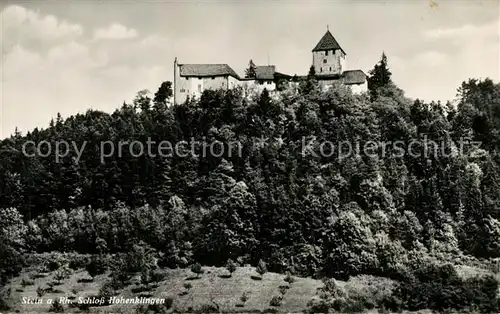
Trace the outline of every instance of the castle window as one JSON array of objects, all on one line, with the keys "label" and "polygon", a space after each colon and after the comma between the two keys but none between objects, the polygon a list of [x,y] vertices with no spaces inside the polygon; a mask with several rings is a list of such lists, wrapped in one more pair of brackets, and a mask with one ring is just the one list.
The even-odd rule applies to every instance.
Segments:
[{"label": "castle window", "polygon": [[322,72],[322,68],[320,68],[320,72]]},{"label": "castle window", "polygon": [[330,66],[329,71],[332,71],[332,68]]},{"label": "castle window", "polygon": [[213,80],[216,78],[214,77],[210,78]]},{"label": "castle window", "polygon": [[323,63],[327,63],[327,59],[325,59],[324,58]]},{"label": "castle window", "polygon": [[328,50],[326,51],[325,52],[325,56],[328,56],[329,52]]},{"label": "castle window", "polygon": [[202,90],[201,85],[201,84],[198,84],[198,92],[201,93],[201,88]]},{"label": "castle window", "polygon": [[189,80],[189,78],[187,77],[184,79]]},{"label": "castle window", "polygon": [[185,92],[185,89],[180,89],[180,92],[183,93]]}]

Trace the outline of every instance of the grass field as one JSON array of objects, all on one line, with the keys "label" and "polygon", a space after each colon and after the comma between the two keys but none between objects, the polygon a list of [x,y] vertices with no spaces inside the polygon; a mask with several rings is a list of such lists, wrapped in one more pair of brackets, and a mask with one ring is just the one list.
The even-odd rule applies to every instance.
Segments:
[{"label": "grass field", "polygon": [[[165,279],[156,283],[148,293],[148,297],[155,298],[173,298],[172,311],[183,312],[198,311],[205,305],[216,305],[221,312],[261,312],[271,309],[278,312],[294,313],[303,312],[309,302],[323,285],[321,281],[308,278],[302,278],[294,277],[294,282],[287,283],[283,274],[265,273],[259,281],[259,276],[253,267],[239,267],[229,278],[229,272],[224,268],[204,267],[204,273],[198,277],[188,269],[164,269]],[[73,301],[77,303],[79,297],[86,297],[98,294],[100,288],[106,280],[109,273],[97,276],[90,282],[78,282],[82,279],[91,279],[84,269],[75,271],[67,278],[52,287],[52,291],[49,291],[41,297],[45,302],[41,304],[23,304],[23,298],[37,298],[37,287],[47,287],[57,282],[54,277],[57,272],[39,273],[35,270],[28,269],[10,282],[12,308],[22,313],[49,313],[50,304],[45,304],[48,299],[58,300],[62,297],[74,297]],[[381,280],[387,284],[388,280],[367,276],[355,277],[347,282],[339,282],[339,286],[343,286],[348,290],[355,291],[369,288],[369,282],[380,284]],[[91,307],[90,312],[109,313],[129,313],[135,311],[135,305],[127,304],[116,304],[107,306]],[[140,286],[139,274],[131,280],[130,285],[119,291],[118,295],[128,299],[141,294],[131,290]],[[281,306],[270,306],[271,298],[283,295]],[[78,308],[71,308],[65,303],[65,312],[80,312]],[[33,283],[24,287],[22,283],[23,279]],[[246,301],[242,303],[242,297],[245,293]]]},{"label": "grass field", "polygon": [[[318,298],[318,290],[325,285],[319,280],[295,277],[292,283],[285,282],[285,275],[267,272],[261,277],[253,267],[238,267],[231,277],[226,268],[203,267],[203,274],[197,275],[187,269],[161,269],[164,278],[146,288],[141,284],[140,275],[136,274],[125,288],[117,291],[117,295],[125,298],[146,297],[172,300],[172,305],[167,312],[206,312],[210,307],[212,312],[238,313],[259,313],[268,312],[291,313],[303,313],[311,299]],[[18,277],[12,279],[9,286],[11,291],[10,304],[13,312],[24,313],[48,313],[51,305],[46,303],[48,299],[57,300],[63,297],[70,298],[76,303],[78,299],[98,295],[100,289],[109,277],[109,272],[95,277],[93,281],[85,269],[72,270],[66,279],[57,278],[57,271],[42,272],[38,266],[25,269]],[[347,282],[337,281],[338,285],[350,296],[361,295],[369,295],[374,299],[390,293],[393,283],[390,279],[363,275],[353,277]],[[138,306],[134,304],[112,304],[114,305],[89,307],[88,311],[95,313],[135,313]],[[40,304],[23,304],[23,298],[37,299],[37,289],[51,287],[41,298],[44,302]],[[467,277],[483,271],[466,267],[460,270],[461,275]],[[65,313],[78,313],[85,312],[76,307],[72,307],[67,303],[63,305]],[[273,297],[281,300],[280,305],[270,303]],[[370,312],[377,313],[377,309]]]}]

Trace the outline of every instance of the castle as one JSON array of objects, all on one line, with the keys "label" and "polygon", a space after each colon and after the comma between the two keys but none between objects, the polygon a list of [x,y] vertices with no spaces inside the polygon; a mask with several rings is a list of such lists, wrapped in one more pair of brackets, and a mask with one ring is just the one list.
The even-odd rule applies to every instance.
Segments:
[{"label": "castle", "polygon": [[[255,77],[251,78],[241,78],[228,64],[180,64],[175,57],[174,66],[174,103],[179,104],[185,102],[188,96],[199,98],[205,89],[228,89],[240,86],[251,87],[261,91],[265,88],[269,91],[275,91],[278,80],[292,82],[292,76],[278,72],[275,65],[260,66],[256,66],[255,71]],[[346,66],[346,54],[327,28],[327,31],[312,51],[312,65],[315,71],[315,77],[319,84],[324,88],[329,88],[335,84],[342,84],[350,87],[353,93],[360,93],[367,90],[367,85],[366,74],[361,70],[345,70]],[[299,78],[304,78],[307,76],[302,76]]]}]

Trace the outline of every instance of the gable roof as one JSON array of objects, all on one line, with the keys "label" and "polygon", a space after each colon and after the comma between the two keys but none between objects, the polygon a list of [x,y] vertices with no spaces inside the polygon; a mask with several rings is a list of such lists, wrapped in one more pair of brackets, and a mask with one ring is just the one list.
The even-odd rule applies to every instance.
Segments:
[{"label": "gable roof", "polygon": [[328,29],[325,34],[320,40],[313,50],[312,49],[313,52],[318,51],[331,50],[335,50],[340,49],[345,55],[345,52],[340,46]]},{"label": "gable roof", "polygon": [[183,64],[179,65],[180,69],[180,76],[185,77],[202,77],[223,76],[232,76],[238,79],[240,78],[235,71],[227,64]]},{"label": "gable roof", "polygon": [[365,83],[366,79],[366,74],[361,70],[347,70],[349,71],[344,71],[342,75],[343,77],[343,83],[347,85],[357,84],[361,84]]},{"label": "gable roof", "polygon": [[274,79],[275,71],[275,66],[273,65],[269,65],[267,66],[256,66],[255,71],[256,76],[255,78],[259,80],[272,80]]}]

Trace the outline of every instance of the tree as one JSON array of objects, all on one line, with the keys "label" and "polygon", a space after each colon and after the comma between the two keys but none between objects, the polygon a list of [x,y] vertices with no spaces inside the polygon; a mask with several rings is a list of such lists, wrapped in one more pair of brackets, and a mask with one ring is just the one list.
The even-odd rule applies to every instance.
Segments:
[{"label": "tree", "polygon": [[267,267],[265,262],[261,259],[261,261],[260,259],[256,268],[256,270],[262,277],[267,271]]},{"label": "tree", "polygon": [[24,240],[27,229],[23,221],[23,217],[16,208],[10,208],[0,209],[0,288],[5,281],[12,277],[17,275],[21,269],[24,261],[22,254],[24,250]]},{"label": "tree", "polygon": [[314,66],[311,66],[308,73],[307,78],[300,83],[299,88],[302,94],[309,94],[314,90],[315,90],[318,85],[318,83],[316,79],[316,74]]},{"label": "tree", "polygon": [[391,78],[392,74],[388,67],[387,58],[384,52],[382,54],[380,61],[375,65],[373,69],[369,71],[369,75],[367,79],[369,91],[374,95],[374,94],[378,88],[385,86],[392,82]]},{"label": "tree", "polygon": [[311,66],[308,73],[308,78],[312,78],[316,75],[315,68],[312,64]]},{"label": "tree", "polygon": [[256,66],[253,61],[254,60],[250,59],[248,67],[245,71],[245,77],[248,78],[256,78]]},{"label": "tree", "polygon": [[226,267],[230,274],[231,277],[232,275],[232,273],[236,270],[237,266],[236,265],[233,261],[234,260],[229,259],[226,265]]},{"label": "tree", "polygon": [[173,93],[172,86],[172,82],[168,81],[164,81],[161,85],[156,93],[155,93],[153,101],[156,104],[166,104],[166,103],[171,96],[172,98]]}]

